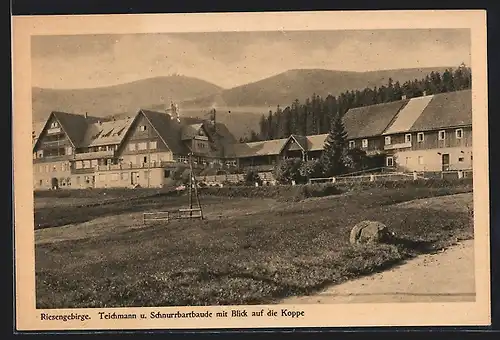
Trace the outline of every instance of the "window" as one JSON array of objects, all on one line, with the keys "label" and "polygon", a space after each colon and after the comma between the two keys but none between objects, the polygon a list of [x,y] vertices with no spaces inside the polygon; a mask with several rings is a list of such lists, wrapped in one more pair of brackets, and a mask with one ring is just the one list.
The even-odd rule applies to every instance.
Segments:
[{"label": "window", "polygon": [[393,157],[387,157],[386,159],[386,163],[387,167],[393,167],[394,165],[394,161]]},{"label": "window", "polygon": [[39,183],[40,186],[44,185],[43,184],[43,180],[40,180]]},{"label": "window", "polygon": [[66,150],[66,154],[68,155],[72,155],[72,148],[71,147],[67,147]]},{"label": "window", "polygon": [[406,157],[405,162],[406,165],[409,165],[410,163],[411,157]]},{"label": "window", "polygon": [[464,157],[459,157],[458,160],[458,162],[464,162]]},{"label": "window", "polygon": [[143,163],[147,163],[148,162],[147,157],[148,156],[144,156],[143,159]]},{"label": "window", "polygon": [[142,125],[140,126],[139,127],[139,131],[146,131],[147,130],[147,126],[146,125]]},{"label": "window", "polygon": [[118,173],[112,173],[111,176],[111,181],[118,181],[119,178]]},{"label": "window", "polygon": [[150,141],[149,145],[149,149],[157,149],[157,141]]},{"label": "window", "polygon": [[463,136],[463,130],[461,129],[457,129],[456,132],[456,137],[457,139],[461,139]]},{"label": "window", "polygon": [[362,142],[362,146],[363,148],[367,148],[368,146],[368,139],[363,139]]},{"label": "window", "polygon": [[151,154],[150,157],[151,162],[157,162],[158,160],[158,155],[156,154]]},{"label": "window", "polygon": [[137,149],[140,150],[146,150],[147,148],[147,142],[140,142],[139,144],[138,142]]},{"label": "window", "polygon": [[351,149],[355,147],[355,141],[349,141],[349,148],[351,148]]},{"label": "window", "polygon": [[391,138],[390,136],[386,136],[385,139],[385,145],[390,145],[391,143]]},{"label": "window", "polygon": [[50,127],[53,128],[57,128],[59,126],[57,122],[55,121],[53,122],[52,122]]},{"label": "window", "polygon": [[148,179],[149,177],[149,172],[151,172],[147,170],[145,171],[144,172],[144,179]]},{"label": "window", "polygon": [[80,178],[78,175],[76,178],[76,184],[79,185],[80,183]]},{"label": "window", "polygon": [[189,162],[188,161],[188,157],[182,156],[178,156],[178,162],[185,163]]},{"label": "window", "polygon": [[164,170],[164,178],[169,178],[170,176],[170,170]]},{"label": "window", "polygon": [[91,167],[96,167],[98,164],[98,160],[94,159],[95,160],[91,160]]},{"label": "window", "polygon": [[424,164],[424,160],[423,156],[418,156],[418,163],[419,165],[423,165]]},{"label": "window", "polygon": [[444,130],[440,131],[438,133],[438,140],[445,140],[445,135],[446,135]]},{"label": "window", "polygon": [[424,133],[422,132],[418,133],[417,134],[417,141],[419,142],[423,142],[424,140]]},{"label": "window", "polygon": [[136,149],[136,145],[135,143],[131,143],[130,145],[129,143],[129,151],[135,151]]},{"label": "window", "polygon": [[410,134],[405,134],[405,142],[407,143],[411,143],[412,139],[412,135]]},{"label": "window", "polygon": [[84,160],[83,163],[83,168],[89,168],[91,167],[90,162],[89,160]]}]

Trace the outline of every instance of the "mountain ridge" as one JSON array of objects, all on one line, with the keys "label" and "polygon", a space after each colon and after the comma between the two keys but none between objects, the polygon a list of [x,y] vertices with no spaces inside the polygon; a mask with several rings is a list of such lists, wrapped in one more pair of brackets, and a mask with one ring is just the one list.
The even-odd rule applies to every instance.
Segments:
[{"label": "mountain ridge", "polygon": [[122,84],[86,89],[48,89],[37,87],[32,87],[33,121],[44,121],[52,111],[64,111],[103,117],[126,114],[132,115],[141,108],[156,108],[167,107],[172,99],[179,104],[181,115],[196,117],[206,117],[206,112],[212,108],[217,108],[219,122],[226,124],[236,138],[246,136],[252,130],[258,131],[260,116],[275,109],[277,105],[284,107],[290,105],[296,98],[301,101],[315,93],[321,96],[331,94],[336,96],[345,91],[356,90],[387,84],[389,77],[401,83],[408,80],[421,79],[434,70],[442,73],[447,67],[443,67],[399,69],[361,72],[318,69],[292,69],[257,81],[227,89],[201,79],[177,75],[160,77],[154,77]]}]

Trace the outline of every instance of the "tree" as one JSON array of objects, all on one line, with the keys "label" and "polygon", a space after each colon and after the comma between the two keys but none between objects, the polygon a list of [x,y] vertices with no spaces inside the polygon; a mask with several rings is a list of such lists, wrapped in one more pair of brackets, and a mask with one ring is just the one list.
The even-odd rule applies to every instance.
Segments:
[{"label": "tree", "polygon": [[244,179],[245,185],[255,185],[255,183],[258,183],[260,185],[262,185],[262,180],[256,171],[250,170],[245,173],[245,177]]},{"label": "tree", "polygon": [[273,113],[270,109],[269,111],[267,121],[267,135],[266,135],[262,137],[266,140],[269,140],[274,139],[273,131],[274,129],[273,122],[274,124],[273,117]]},{"label": "tree", "polygon": [[302,163],[299,169],[299,171],[300,175],[306,179],[315,178],[319,177],[322,175],[323,171],[322,165],[320,161],[316,159],[314,160],[310,160]]},{"label": "tree", "polygon": [[344,152],[346,145],[347,132],[346,131],[342,120],[342,116],[338,113],[334,118],[331,124],[330,132],[326,139],[324,149],[320,160],[323,168],[324,175],[329,176],[333,176],[338,175],[344,172],[346,167],[345,165]]},{"label": "tree", "polygon": [[344,152],[345,163],[346,167],[349,171],[354,171],[352,172],[363,170],[366,166],[366,153],[365,151],[358,148],[348,149],[347,147]]},{"label": "tree", "polygon": [[285,159],[281,161],[275,166],[274,171],[274,175],[277,181],[282,184],[289,184],[293,181],[300,183],[305,179],[301,175],[299,170],[301,166],[303,161],[300,159],[292,158],[288,158],[290,159]]}]

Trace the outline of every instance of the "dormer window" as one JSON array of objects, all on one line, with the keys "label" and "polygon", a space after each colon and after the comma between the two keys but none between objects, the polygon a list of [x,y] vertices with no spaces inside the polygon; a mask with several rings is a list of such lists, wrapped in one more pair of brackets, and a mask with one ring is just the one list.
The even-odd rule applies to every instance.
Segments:
[{"label": "dormer window", "polygon": [[391,138],[390,136],[386,136],[385,139],[385,145],[390,145],[391,143]]},{"label": "dormer window", "polygon": [[350,149],[355,148],[355,141],[351,141],[353,140],[349,141],[349,147]]},{"label": "dormer window", "polygon": [[438,133],[438,140],[445,140],[445,138],[446,134],[444,130],[440,131]]},{"label": "dormer window", "polygon": [[424,133],[422,132],[418,133],[417,134],[417,141],[419,142],[423,142],[424,140]]},{"label": "dormer window", "polygon": [[368,146],[368,139],[363,139],[362,142],[362,146],[363,148],[367,148]]},{"label": "dormer window", "polygon": [[456,137],[457,139],[461,139],[463,136],[463,130],[461,129],[457,129],[456,132]]}]

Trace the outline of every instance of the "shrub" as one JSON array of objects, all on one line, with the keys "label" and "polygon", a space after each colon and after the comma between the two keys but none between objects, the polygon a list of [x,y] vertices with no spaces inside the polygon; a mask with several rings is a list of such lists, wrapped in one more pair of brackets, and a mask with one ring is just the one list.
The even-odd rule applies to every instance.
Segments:
[{"label": "shrub", "polygon": [[316,178],[321,176],[323,172],[323,170],[322,163],[318,160],[308,160],[310,161],[303,162],[300,167],[299,170],[300,175],[305,178]]},{"label": "shrub", "polygon": [[277,164],[274,170],[274,175],[277,181],[281,184],[290,184],[293,180],[297,183],[301,183],[305,181],[304,177],[301,174],[299,170],[303,161],[299,159],[292,158],[283,160]]},{"label": "shrub", "polygon": [[347,149],[345,152],[344,160],[346,165],[347,171],[352,172],[359,171],[365,168],[366,167],[367,159],[366,152],[358,148],[354,148],[352,149]]},{"label": "shrub", "polygon": [[259,183],[257,184],[262,185],[262,180],[259,176],[257,172],[250,170],[245,173],[244,182],[247,185],[254,185],[254,183]]},{"label": "shrub", "polygon": [[170,174],[170,178],[174,180],[181,180],[183,174],[187,168],[186,166],[177,166]]}]

